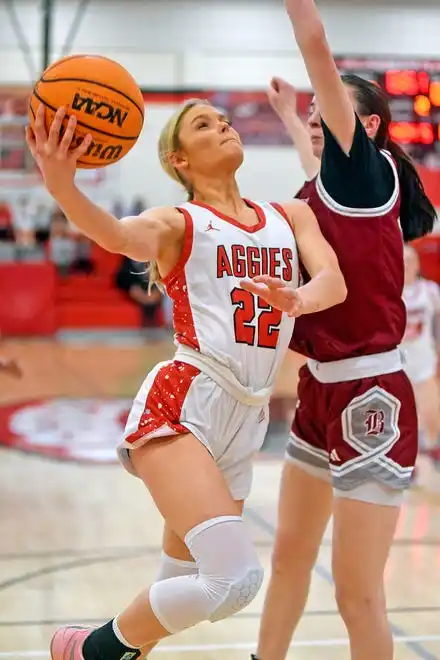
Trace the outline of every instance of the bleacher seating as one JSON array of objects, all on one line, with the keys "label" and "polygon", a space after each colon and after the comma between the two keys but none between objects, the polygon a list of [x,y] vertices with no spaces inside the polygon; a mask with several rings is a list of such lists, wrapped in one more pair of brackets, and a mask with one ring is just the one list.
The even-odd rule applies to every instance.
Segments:
[{"label": "bleacher seating", "polygon": [[[52,334],[59,330],[112,329],[140,329],[142,325],[142,315],[139,306],[116,288],[114,278],[120,263],[120,256],[109,253],[94,244],[92,250],[93,273],[61,276],[51,262],[9,262],[10,249],[5,248],[5,255],[9,260],[0,259],[0,326],[4,335],[39,335]],[[158,311],[156,325],[163,325],[162,313]]]}]

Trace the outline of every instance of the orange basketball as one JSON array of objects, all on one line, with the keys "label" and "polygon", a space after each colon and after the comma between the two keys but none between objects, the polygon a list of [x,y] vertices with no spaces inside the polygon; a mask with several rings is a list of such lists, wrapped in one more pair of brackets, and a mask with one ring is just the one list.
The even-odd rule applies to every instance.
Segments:
[{"label": "orange basketball", "polygon": [[64,121],[64,127],[70,114],[77,116],[77,127],[72,145],[74,148],[89,132],[94,138],[87,151],[77,163],[78,168],[100,168],[116,162],[125,156],[135,144],[142,129],[144,118],[144,104],[141,92],[135,80],[124,67],[112,60],[105,57],[94,55],[73,55],[56,61],[46,69],[34,87],[29,104],[29,118],[32,127],[38,107],[42,103],[46,109],[46,130],[50,129],[56,110],[64,105],[67,109],[67,117]]}]

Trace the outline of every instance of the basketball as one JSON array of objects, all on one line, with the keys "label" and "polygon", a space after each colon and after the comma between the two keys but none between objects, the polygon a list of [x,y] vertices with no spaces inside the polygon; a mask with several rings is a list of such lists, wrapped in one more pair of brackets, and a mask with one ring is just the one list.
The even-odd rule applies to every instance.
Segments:
[{"label": "basketball", "polygon": [[46,110],[46,130],[48,131],[57,110],[64,105],[67,109],[67,115],[63,123],[65,128],[69,116],[73,114],[77,117],[77,127],[72,143],[72,148],[77,147],[88,132],[94,137],[86,153],[77,162],[77,168],[100,168],[115,163],[125,156],[135,144],[142,130],[144,118],[144,104],[142,94],[135,80],[127,70],[116,62],[103,56],[91,55],[73,55],[56,61],[47,68],[35,85],[29,102],[29,119],[33,128],[37,110],[40,104],[44,105]]}]

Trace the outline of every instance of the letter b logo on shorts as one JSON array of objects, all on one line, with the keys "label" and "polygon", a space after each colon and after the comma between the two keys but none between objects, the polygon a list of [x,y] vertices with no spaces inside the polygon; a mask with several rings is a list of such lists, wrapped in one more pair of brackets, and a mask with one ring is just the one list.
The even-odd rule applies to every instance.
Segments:
[{"label": "letter b logo on shorts", "polygon": [[383,409],[373,410],[370,409],[365,412],[366,419],[364,423],[366,428],[366,436],[379,436],[384,433],[385,425],[385,413]]},{"label": "letter b logo on shorts", "polygon": [[374,480],[383,483],[392,488],[402,488],[402,484],[406,484],[410,479],[412,468],[400,465],[388,455],[400,438],[399,417],[401,402],[394,396],[377,385],[360,395],[354,398],[343,411],[341,417],[343,442],[354,450],[354,454],[341,465],[330,464],[334,482],[343,490],[348,490],[368,481]]}]

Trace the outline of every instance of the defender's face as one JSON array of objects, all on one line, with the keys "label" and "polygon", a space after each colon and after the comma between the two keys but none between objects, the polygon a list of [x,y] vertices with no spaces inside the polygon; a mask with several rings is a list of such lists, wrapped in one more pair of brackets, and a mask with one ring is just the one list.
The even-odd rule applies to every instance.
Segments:
[{"label": "defender's face", "polygon": [[314,97],[309,107],[309,111],[307,123],[308,130],[311,138],[314,155],[318,158],[321,158],[324,146],[324,136],[322,128],[320,111]]}]

